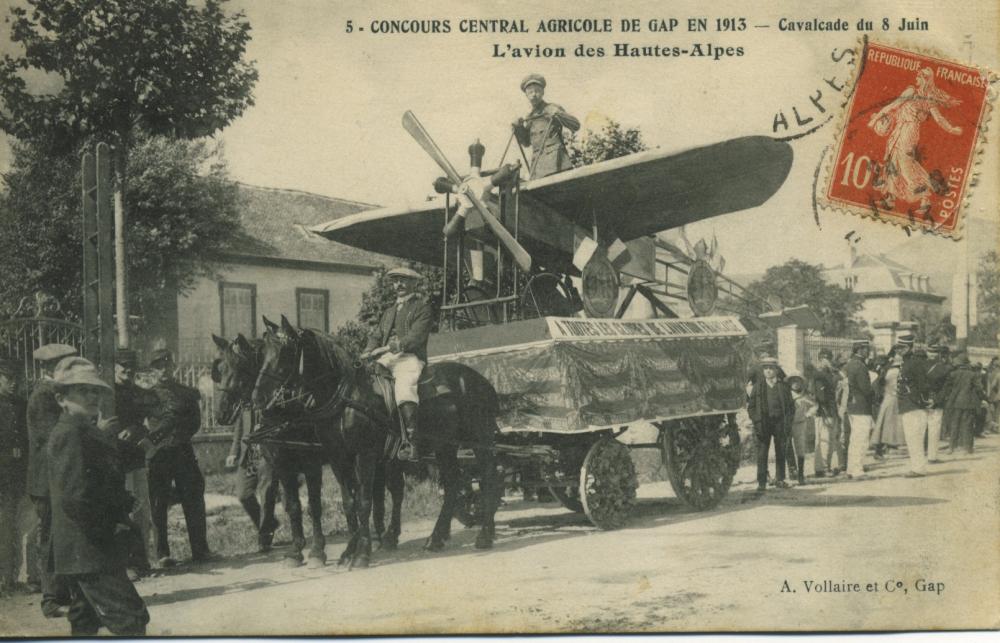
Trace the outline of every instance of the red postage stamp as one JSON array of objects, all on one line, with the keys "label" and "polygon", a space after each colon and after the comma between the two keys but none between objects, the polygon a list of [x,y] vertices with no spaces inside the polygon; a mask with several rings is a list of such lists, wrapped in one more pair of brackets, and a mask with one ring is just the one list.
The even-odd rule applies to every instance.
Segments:
[{"label": "red postage stamp", "polygon": [[928,230],[947,236],[960,236],[962,205],[969,189],[973,163],[988,113],[990,74],[985,70],[924,54],[870,42],[864,51],[864,58],[836,144],[836,154],[828,173],[824,200],[831,206],[916,229]]}]

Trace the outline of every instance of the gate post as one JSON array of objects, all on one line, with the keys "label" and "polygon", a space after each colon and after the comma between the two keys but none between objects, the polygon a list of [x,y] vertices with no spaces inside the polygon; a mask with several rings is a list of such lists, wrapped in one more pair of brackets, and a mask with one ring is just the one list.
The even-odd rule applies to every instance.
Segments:
[{"label": "gate post", "polygon": [[96,148],[96,156],[89,151],[84,154],[82,160],[83,250],[84,343],[82,353],[97,365],[102,378],[110,384],[114,385],[115,328],[113,314],[113,220],[110,205],[110,150],[106,143],[99,143]]},{"label": "gate post", "polygon": [[796,373],[801,375],[804,371],[805,359],[805,329],[793,324],[777,328],[777,340],[778,344],[777,357],[780,366],[787,374]]}]

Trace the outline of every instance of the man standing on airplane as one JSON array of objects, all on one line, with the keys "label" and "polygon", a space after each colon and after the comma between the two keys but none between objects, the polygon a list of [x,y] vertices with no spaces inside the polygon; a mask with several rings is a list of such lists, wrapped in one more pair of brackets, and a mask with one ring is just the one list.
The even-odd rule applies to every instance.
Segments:
[{"label": "man standing on airplane", "polygon": [[514,133],[520,145],[532,147],[532,159],[529,179],[535,179],[571,169],[572,164],[563,139],[563,127],[575,132],[580,128],[580,121],[566,112],[561,106],[543,101],[546,80],[540,74],[529,74],[521,83],[520,87],[527,97],[531,105],[531,111],[526,117],[518,119],[512,123]]}]

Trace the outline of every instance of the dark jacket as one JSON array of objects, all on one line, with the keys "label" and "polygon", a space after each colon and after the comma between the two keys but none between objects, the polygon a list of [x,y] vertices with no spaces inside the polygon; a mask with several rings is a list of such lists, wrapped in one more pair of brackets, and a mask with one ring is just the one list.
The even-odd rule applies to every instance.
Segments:
[{"label": "dark jacket", "polygon": [[952,370],[951,366],[947,361],[941,360],[931,362],[926,373],[929,395],[933,402],[932,408],[939,409],[943,408],[947,393],[948,376]]},{"label": "dark jacket", "polygon": [[794,419],[795,405],[789,388],[783,379],[778,379],[776,385],[769,390],[765,379],[761,377],[752,384],[751,392],[748,396],[748,414],[755,425],[759,425],[764,417],[768,417],[766,391],[772,394],[777,393],[781,402],[781,407],[783,412],[782,421],[783,430],[790,430]]},{"label": "dark jacket", "polygon": [[115,384],[115,414],[118,419],[121,430],[129,430],[132,436],[129,440],[118,440],[117,445],[125,471],[131,471],[145,466],[145,450],[139,443],[147,433],[144,423],[145,417],[157,400],[156,396],[151,392],[136,385],[132,382]]},{"label": "dark jacket", "polygon": [[947,397],[944,401],[944,408],[960,410],[975,410],[981,408],[981,402],[987,399],[982,383],[979,372],[967,364],[961,364],[949,373],[947,388]]},{"label": "dark jacket", "polygon": [[55,399],[55,383],[50,379],[41,379],[36,384],[29,397],[27,405],[27,424],[29,440],[28,481],[28,494],[38,497],[48,497],[48,473],[46,445],[50,434],[61,414],[61,409]]},{"label": "dark jacket", "polygon": [[562,131],[564,126],[574,132],[580,128],[579,120],[570,115],[560,106],[550,103],[543,103],[538,110],[533,110],[524,120],[526,124],[515,128],[515,135],[522,146],[531,146],[532,151],[531,180],[567,170],[573,167],[563,139]]},{"label": "dark jacket", "polygon": [[393,334],[397,336],[400,342],[401,353],[412,353],[422,361],[427,362],[427,344],[433,320],[431,305],[416,295],[407,300],[397,311],[397,306],[393,304],[383,312],[378,327],[369,340],[366,351],[386,345]]},{"label": "dark jacket", "polygon": [[18,396],[0,396],[0,488],[12,491],[16,497],[23,495],[26,487],[29,450],[26,422],[26,402]]},{"label": "dark jacket", "polygon": [[853,355],[847,363],[845,368],[847,375],[848,392],[847,413],[851,415],[872,415],[874,407],[874,394],[868,369],[863,360]]},{"label": "dark jacket", "polygon": [[151,391],[154,395],[152,406],[147,412],[150,440],[157,446],[169,445],[176,446],[190,443],[191,438],[201,427],[200,394],[196,389],[186,386],[174,380],[160,381]]},{"label": "dark jacket", "polygon": [[133,500],[125,490],[124,477],[112,438],[103,434],[86,419],[63,414],[53,429],[47,446],[50,469],[49,489],[52,512],[50,570],[58,574],[109,573],[125,566],[124,548],[116,545],[116,526],[127,522]]},{"label": "dark jacket", "polygon": [[928,363],[926,358],[911,354],[905,355],[900,371],[897,386],[898,403],[900,413],[926,409],[930,398],[927,377]]},{"label": "dark jacket", "polygon": [[824,368],[820,368],[815,374],[812,381],[812,390],[813,398],[817,404],[817,417],[824,417],[833,418],[838,417],[836,401],[836,387],[838,376],[834,371]]}]

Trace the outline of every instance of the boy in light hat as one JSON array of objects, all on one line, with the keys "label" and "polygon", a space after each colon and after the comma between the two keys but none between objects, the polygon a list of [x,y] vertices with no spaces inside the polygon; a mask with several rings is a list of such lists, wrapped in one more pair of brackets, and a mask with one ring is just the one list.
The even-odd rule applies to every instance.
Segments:
[{"label": "boy in light hat", "polygon": [[65,579],[70,591],[71,603],[68,615],[72,636],[96,635],[102,625],[116,635],[144,636],[149,617],[144,603],[126,574],[126,552],[121,535],[130,532],[129,514],[135,500],[125,491],[124,474],[112,437],[117,431],[117,419],[109,418],[97,422],[102,394],[112,389],[100,378],[93,363],[81,357],[67,357],[60,361],[54,372],[55,398],[61,409],[61,414],[50,436],[47,447],[52,518],[52,533],[49,560],[50,570]]}]

